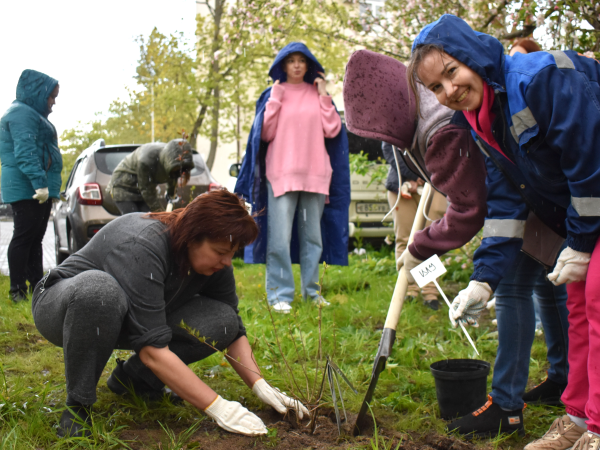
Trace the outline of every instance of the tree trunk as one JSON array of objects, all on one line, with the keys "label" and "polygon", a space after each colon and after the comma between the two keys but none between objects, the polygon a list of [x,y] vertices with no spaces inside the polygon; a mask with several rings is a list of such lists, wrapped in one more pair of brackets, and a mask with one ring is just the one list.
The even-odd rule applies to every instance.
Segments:
[{"label": "tree trunk", "polygon": [[209,170],[212,170],[213,166],[216,156],[217,147],[218,143],[219,123],[220,99],[220,91],[218,85],[213,89],[213,95],[214,101],[212,109],[211,139],[210,150],[206,164]]},{"label": "tree trunk", "polygon": [[212,60],[213,98],[213,102],[211,114],[212,121],[211,126],[211,142],[210,149],[206,164],[210,171],[212,170],[216,155],[218,143],[220,103],[220,66],[218,56],[215,55],[219,49],[219,42],[220,24],[226,0],[215,0],[214,16],[214,32],[212,46]]},{"label": "tree trunk", "polygon": [[190,142],[193,142],[195,146],[195,144],[207,110],[208,106],[208,101],[212,92],[213,91],[208,91],[205,97],[200,104],[200,109],[192,130],[190,134]]}]

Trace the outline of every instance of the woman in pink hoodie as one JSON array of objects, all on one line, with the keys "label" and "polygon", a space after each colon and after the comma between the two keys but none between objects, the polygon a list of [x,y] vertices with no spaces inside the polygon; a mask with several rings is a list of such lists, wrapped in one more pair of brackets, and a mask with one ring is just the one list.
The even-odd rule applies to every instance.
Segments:
[{"label": "woman in pink hoodie", "polygon": [[[321,229],[321,219],[329,192],[333,171],[324,139],[337,137],[342,128],[341,120],[326,90],[323,70],[303,44],[293,43],[284,48],[278,57],[283,56],[280,65],[282,77],[275,81],[265,109],[261,137],[268,145],[266,156],[266,173],[268,193],[266,279],[267,299],[276,312],[288,313],[291,309],[290,303],[294,300],[294,281],[292,271],[290,248],[294,219],[296,215],[301,271],[301,286],[302,296],[324,305],[328,304],[321,295],[318,283],[320,261],[323,249]],[[306,82],[306,75],[311,70],[320,74],[312,83]]]}]

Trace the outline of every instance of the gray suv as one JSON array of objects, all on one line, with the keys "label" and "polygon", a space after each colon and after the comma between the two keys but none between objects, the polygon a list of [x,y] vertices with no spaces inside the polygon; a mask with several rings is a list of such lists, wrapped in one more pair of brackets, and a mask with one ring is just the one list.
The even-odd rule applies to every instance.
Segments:
[{"label": "gray suv", "polygon": [[[106,188],[117,165],[130,153],[137,149],[140,145],[136,144],[114,145],[106,146],[102,138],[79,155],[70,174],[64,191],[60,193],[60,200],[54,206],[53,217],[55,236],[55,245],[56,263],[60,264],[71,254],[79,250],[105,225],[120,215],[119,211],[112,197],[106,193]],[[194,168],[190,174],[190,180],[186,186],[177,188],[178,198],[174,205],[175,209],[185,206],[198,195],[221,186],[211,175],[202,157],[197,151],[193,150]],[[160,184],[157,188],[162,205],[166,207],[166,184]]]}]

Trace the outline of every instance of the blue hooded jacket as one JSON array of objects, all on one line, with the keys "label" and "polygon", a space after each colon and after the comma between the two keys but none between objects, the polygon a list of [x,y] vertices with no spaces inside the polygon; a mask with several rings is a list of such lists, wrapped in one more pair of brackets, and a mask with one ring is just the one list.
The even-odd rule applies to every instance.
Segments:
[{"label": "blue hooded jacket", "polygon": [[58,145],[56,129],[47,119],[49,113],[47,103],[49,97],[58,84],[58,81],[42,73],[32,70],[24,70],[20,77],[17,87],[16,99],[0,119],[0,158],[2,166],[1,188],[3,201],[9,203],[32,199],[36,189],[48,187],[50,198],[58,198],[61,185],[62,157]]},{"label": "blue hooded jacket", "polygon": [[600,232],[600,64],[573,51],[555,51],[505,56],[503,45],[493,37],[473,30],[462,19],[446,14],[423,29],[413,43],[413,50],[420,44],[434,44],[442,47],[445,52],[465,64],[482,77],[495,90],[493,134],[506,157],[472,133],[486,155],[488,198],[488,211],[482,244],[475,254],[473,280],[488,282],[494,290],[522,246],[525,224],[530,211],[535,213],[547,226],[566,239],[568,246],[578,251],[589,252],[593,250]]},{"label": "blue hooded jacket", "polygon": [[[324,140],[333,171],[329,194],[329,202],[325,206],[321,222],[323,249],[321,260],[333,265],[348,265],[348,240],[350,191],[349,154],[347,134],[343,125],[340,133],[334,138]],[[265,161],[268,144],[260,139],[266,105],[271,93],[271,86],[262,93],[257,102],[254,122],[248,138],[246,153],[235,188],[235,193],[242,196],[252,204],[253,211],[262,213],[255,219],[261,231],[256,241],[245,248],[245,263],[266,263],[267,231],[267,210],[268,206]],[[309,59],[309,67],[303,81],[312,84],[320,71],[324,72],[323,68],[305,45],[301,43],[293,42],[286,46],[279,52],[268,73],[273,80],[286,81],[286,75],[283,69],[283,63],[286,57],[293,53],[301,52]],[[292,262],[297,263],[299,259],[298,242],[295,219],[291,245]]]}]

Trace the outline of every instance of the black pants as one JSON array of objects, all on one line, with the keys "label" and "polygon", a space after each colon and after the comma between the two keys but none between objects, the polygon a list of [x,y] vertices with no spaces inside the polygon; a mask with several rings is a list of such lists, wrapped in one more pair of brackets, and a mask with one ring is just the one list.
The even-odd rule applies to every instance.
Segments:
[{"label": "black pants", "polygon": [[[43,283],[36,286],[32,307],[35,324],[41,334],[52,343],[63,348],[67,391],[68,398],[87,405],[96,402],[96,387],[105,366],[115,348],[130,349],[127,338],[127,301],[125,293],[114,278],[102,271],[89,270],[69,279],[65,279],[42,291]],[[218,301],[196,295],[176,310],[166,314],[166,320],[172,331],[172,339],[168,347],[187,365],[210,356],[215,351],[179,327],[182,320],[190,327],[197,330],[220,350],[227,348],[238,336],[239,328],[237,314],[230,306]],[[132,377],[141,379],[156,390],[165,386],[141,361],[136,353],[126,362],[124,369]]]},{"label": "black pants", "polygon": [[117,207],[121,213],[123,215],[131,213],[140,212],[150,212],[150,209],[147,204],[143,201],[135,201],[137,202],[129,201],[119,201],[115,202]]},{"label": "black pants", "polygon": [[13,236],[8,248],[8,259],[10,274],[10,293],[16,293],[20,291],[26,295],[27,287],[27,280],[32,289],[43,276],[43,260],[42,241],[46,231],[52,206],[51,199],[42,204],[35,200],[22,200],[11,204],[14,214],[14,229]]}]

